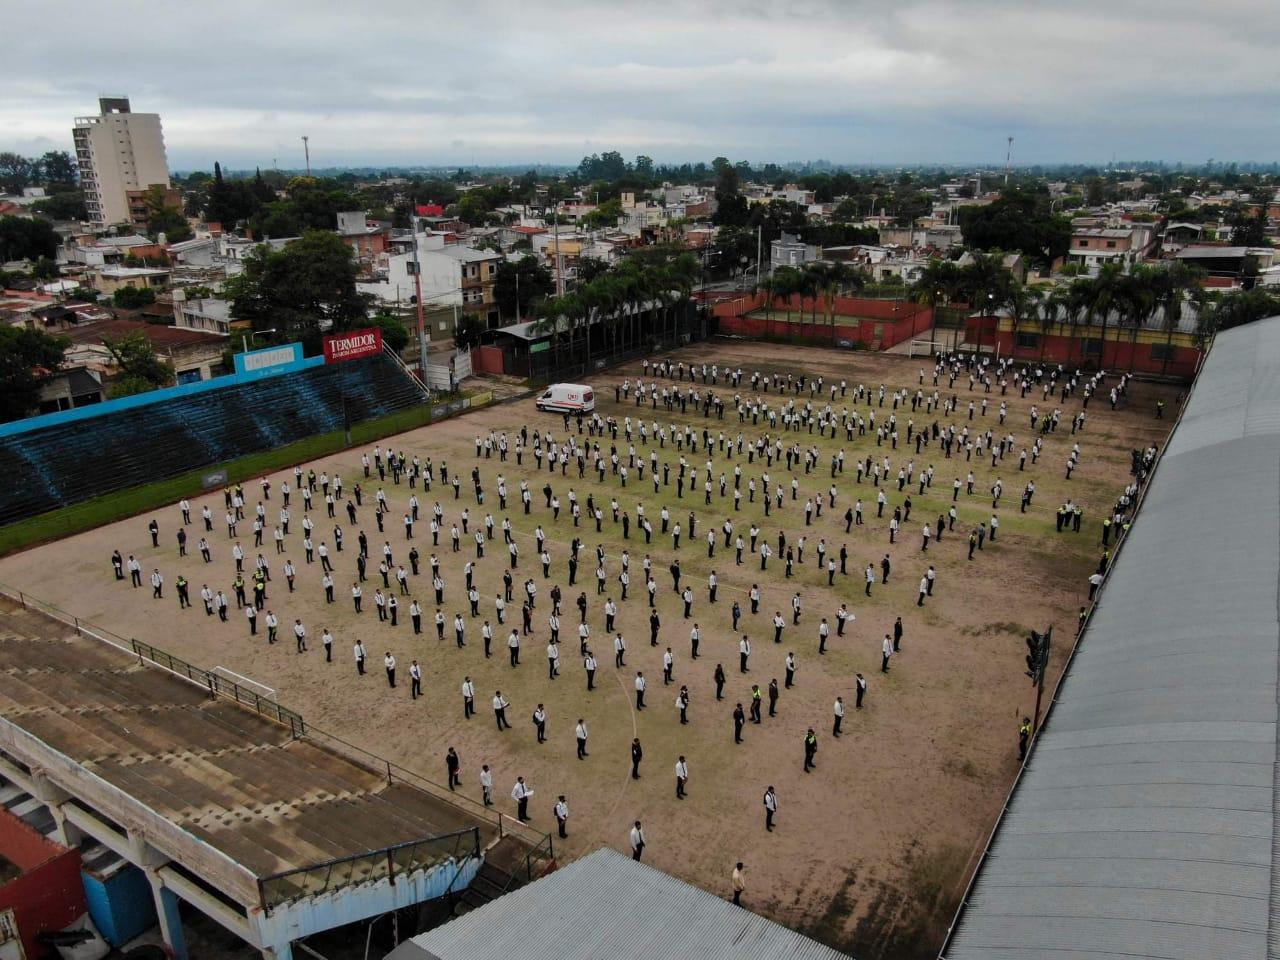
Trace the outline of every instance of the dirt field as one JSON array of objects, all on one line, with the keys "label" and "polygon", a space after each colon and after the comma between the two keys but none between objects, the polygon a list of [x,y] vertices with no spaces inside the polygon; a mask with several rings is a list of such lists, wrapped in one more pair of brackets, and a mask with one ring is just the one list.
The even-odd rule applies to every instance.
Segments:
[{"label": "dirt field", "polygon": [[[477,507],[469,483],[476,435],[505,430],[512,441],[523,423],[562,436],[561,417],[536,413],[532,401],[496,407],[392,439],[382,446],[443,461],[463,479],[461,501],[439,483],[423,499],[415,534],[424,572],[411,583],[426,612],[422,637],[412,636],[405,597],[396,629],[377,622],[373,600],[381,544],[388,539],[399,563],[408,553],[401,520],[410,491],[387,480],[387,534],[378,535],[371,506],[378,479],[366,480],[358,527],[369,533],[371,562],[361,617],[351,607],[358,529],[349,529],[336,563],[336,604],[324,604],[320,567],[303,563],[298,494],[286,550],[299,569],[297,594],[287,594],[269,532],[263,550],[274,575],[267,604],[281,619],[281,642],[268,648],[262,621],[253,640],[228,586],[234,576],[221,493],[194,500],[187,559],[176,557],[177,506],[156,512],[161,548],[152,549],[143,516],[0,561],[0,579],[123,635],[136,636],[207,667],[221,664],[271,686],[312,722],[442,782],[446,747],[459,749],[464,791],[477,798],[480,763],[492,765],[499,808],[514,813],[510,790],[519,773],[535,788],[533,824],[553,832],[552,804],[562,792],[570,804],[569,840],[556,843],[562,860],[606,844],[625,850],[632,820],[645,822],[647,862],[726,896],[735,860],[748,864],[747,906],[866,959],[933,956],[969,869],[1015,773],[1017,722],[1035,703],[1023,661],[1027,629],[1056,625],[1055,676],[1063,661],[1100,547],[1100,519],[1127,481],[1130,449],[1165,439],[1176,390],[1134,384],[1128,408],[1112,412],[1102,396],[1090,403],[1085,433],[1069,436],[1079,397],[1069,401],[1038,465],[1018,473],[1016,450],[1033,442],[1026,412],[1038,397],[1007,396],[1015,452],[993,472],[989,458],[946,461],[936,443],[915,458],[917,469],[935,466],[933,489],[918,497],[896,545],[888,545],[888,517],[903,497],[891,483],[884,519],[877,519],[873,486],[854,482],[856,459],[889,455],[895,472],[915,451],[903,438],[896,453],[867,436],[821,440],[803,430],[784,438],[823,451],[813,475],[797,468],[800,496],[766,519],[759,498],[734,515],[730,498],[704,508],[701,487],[677,501],[675,479],[655,498],[648,471],[621,491],[616,476],[550,479],[558,495],[594,493],[605,514],[603,535],[584,519],[578,587],[567,587],[567,549],[574,532],[566,507],[554,522],[540,492],[550,475],[526,452],[523,465],[480,460],[487,504]],[[473,532],[488,509],[501,525],[495,486],[501,472],[511,491],[508,511],[522,552],[506,624],[519,623],[520,584],[528,576],[537,582],[537,611],[517,670],[507,664],[504,628],[497,627],[492,660],[482,658],[479,620],[491,619],[507,560],[500,529],[477,568],[481,618],[467,618],[467,648],[453,644],[452,615],[467,610],[461,566],[476,553],[468,536],[459,555],[449,552],[448,526],[469,506]],[[795,371],[877,388],[916,387],[921,360],[747,343],[717,343],[683,351],[680,359],[771,371]],[[791,583],[777,555],[764,575],[751,557],[740,567],[721,543],[709,561],[704,535],[728,516],[743,535],[753,521],[775,548],[778,529],[810,541]],[[616,671],[595,582],[595,544],[607,551],[608,595],[618,598],[619,554],[630,547],[632,587],[617,622],[628,643],[627,668]],[[643,571],[644,537],[633,524],[629,542],[610,518],[613,495],[625,512],[642,500],[654,525],[653,555],[663,645],[650,647]],[[781,680],[787,650],[798,659],[796,686],[782,692],[776,717],[746,727],[742,746],[734,746],[731,712],[737,700],[750,707],[750,684]],[[689,628],[667,570],[675,553],[657,518],[664,502],[686,528],[679,555],[702,632],[701,659],[690,661]],[[446,640],[436,641],[430,581],[430,510],[438,498],[447,515],[439,552],[445,589]],[[109,557],[115,547],[166,575],[164,600],[112,578]],[[768,431],[727,411],[722,421],[646,407],[645,419],[754,438]],[[920,554],[920,529],[949,507],[952,478],[976,473],[975,495],[961,494],[957,527]],[[828,456],[842,446],[848,454],[837,505],[805,530],[802,503],[829,485]],[[587,591],[593,648],[600,662],[595,691],[588,695],[576,641],[578,590]],[[998,474],[1004,482],[999,539],[967,561],[967,532],[991,515],[989,489]],[[560,679],[547,679],[548,593],[557,582],[565,592]],[[848,574],[828,588],[812,552],[820,535],[834,554],[849,544]],[[596,380],[601,415],[636,416],[634,404],[615,404],[613,383],[640,373],[638,364]],[[754,648],[747,676],[740,673],[729,608],[736,597]],[[1054,534],[1054,510],[1068,495],[1085,509],[1085,532]],[[229,624],[205,616],[198,595],[203,582],[232,596]],[[900,614],[906,637],[888,675],[880,672],[880,641]],[[348,493],[361,476],[358,450],[313,465],[342,476]],[[213,562],[205,566],[195,549],[204,501],[214,511]],[[862,569],[889,553],[892,577],[864,597]],[[544,581],[532,541],[537,522],[549,537],[553,576]],[[489,702],[497,688],[509,699],[512,730],[498,734]],[[779,791],[777,830],[766,834],[761,796],[770,783]],[[464,723],[459,686],[465,673],[477,683],[477,715]],[[690,763],[689,799],[675,800],[673,766],[679,753]],[[331,542],[334,522],[347,526],[344,507],[329,521],[318,497],[315,539]],[[415,656],[425,667],[425,699],[411,703],[407,669]],[[917,584],[928,562],[938,567],[935,595],[917,607]],[[817,770],[803,774],[803,736],[810,725],[818,734]],[[589,760],[575,760],[574,722],[582,716],[590,726]],[[868,522],[845,535],[843,512],[860,495]],[[547,705],[548,743],[537,744],[530,715],[538,701]],[[743,490],[762,465],[715,456],[715,472],[743,465]],[[358,636],[368,645],[368,676],[357,678],[350,648]],[[180,572],[190,580],[194,609],[179,612],[174,582]],[[629,743],[637,735],[645,748],[641,780],[630,778]],[[296,655],[290,628],[296,616],[306,623],[312,649]],[[842,601],[858,616],[844,638],[835,637],[835,612]],[[388,649],[398,657],[398,689],[389,691],[380,660]],[[837,694],[847,703],[843,738],[832,739],[832,707]],[[689,725],[682,728],[674,702],[679,683],[690,687]],[[1062,466],[1075,439],[1082,445],[1082,464],[1068,483]],[[647,710],[634,710],[635,670],[648,677]],[[1038,485],[1033,508],[1020,516],[1018,498],[1028,476]],[[865,709],[853,711],[855,670],[869,680]],[[725,702],[715,702],[712,672],[721,662],[728,676]],[[318,642],[324,626],[336,635],[334,662],[326,664]],[[818,622],[824,615],[833,626],[826,656],[817,655]],[[522,476],[531,482],[533,514],[522,515],[517,490]],[[662,684],[662,651],[671,645],[677,686]],[[751,617],[745,593],[756,582],[763,592],[760,616]],[[719,603],[708,603],[705,577],[713,567],[719,576]],[[771,642],[774,610],[788,620],[781,646]],[[790,599],[798,591],[805,606],[800,626],[791,626]],[[997,390],[979,427],[996,429]],[[1167,420],[1152,417],[1157,393],[1170,401]],[[969,384],[960,380],[958,424],[963,424]],[[252,570],[251,521],[239,527]],[[268,509],[272,526],[279,506],[279,473]],[[773,464],[772,482],[790,483],[784,464]],[[249,521],[260,490],[245,485]],[[672,463],[680,457],[669,442],[659,458]],[[687,536],[688,512],[698,516],[696,537]]]}]

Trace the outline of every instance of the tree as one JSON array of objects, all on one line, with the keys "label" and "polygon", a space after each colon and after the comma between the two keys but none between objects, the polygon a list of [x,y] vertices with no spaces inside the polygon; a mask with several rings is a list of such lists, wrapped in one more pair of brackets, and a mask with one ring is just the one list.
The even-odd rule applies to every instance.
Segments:
[{"label": "tree", "polygon": [[50,223],[42,219],[30,219],[11,216],[0,217],[0,262],[25,259],[36,260],[42,257],[54,258],[58,245],[58,236]]},{"label": "tree", "polygon": [[972,249],[985,251],[996,250],[1022,253],[1032,260],[1047,267],[1067,253],[1070,247],[1071,231],[1070,221],[1049,212],[1047,194],[1011,189],[993,203],[979,207],[964,207],[961,212],[961,225],[964,241]]},{"label": "tree", "polygon": [[[503,260],[498,263],[495,279],[494,295],[502,317],[517,319],[527,316],[530,312],[531,305],[554,291],[555,285],[550,269],[541,263],[533,255],[527,255],[516,261]],[[579,266],[579,278],[582,279],[582,261]]]},{"label": "tree", "polygon": [[31,183],[35,171],[33,162],[17,153],[9,152],[0,152],[0,193],[20,194],[24,188]]},{"label": "tree", "polygon": [[455,327],[454,336],[455,346],[460,349],[469,349],[480,344],[480,336],[487,328],[486,323],[478,317],[468,314],[462,314]]},{"label": "tree", "polygon": [[66,338],[51,336],[43,332],[19,327],[0,326],[0,421],[7,422],[25,417],[36,407],[41,385],[59,370],[63,361],[63,355],[70,342]]},{"label": "tree", "polygon": [[162,185],[157,184],[149,187],[144,197],[148,221],[148,231],[153,240],[163,233],[167,242],[176,243],[191,239],[193,233],[188,222],[180,209],[166,204],[165,189]]},{"label": "tree", "polygon": [[144,392],[172,385],[175,381],[173,369],[156,355],[153,345],[144,333],[138,332],[114,341],[104,338],[103,344],[111,355],[119,371],[118,377],[110,392],[113,398]]},{"label": "tree", "polygon": [[48,151],[39,158],[35,163],[40,179],[46,186],[57,185],[74,188],[77,182],[77,166],[75,161],[67,151]]},{"label": "tree", "polygon": [[410,332],[403,322],[397,317],[384,313],[379,313],[369,320],[370,325],[380,329],[383,343],[397,354],[403,351],[410,341]]},{"label": "tree", "polygon": [[608,227],[616,227],[618,220],[622,215],[621,199],[613,198],[602,203],[585,217],[585,225],[590,229],[598,229]]},{"label": "tree", "polygon": [[351,248],[332,232],[311,231],[276,252],[262,246],[246,257],[243,272],[226,283],[224,290],[231,300],[233,316],[250,322],[254,329],[276,328],[285,339],[301,339],[312,354],[319,353],[321,333],[330,328],[340,331],[362,323],[365,318],[365,300],[355,290],[357,271]]},{"label": "tree", "polygon": [[156,298],[153,290],[149,288],[135,288],[128,285],[115,290],[112,296],[112,301],[115,306],[122,309],[137,309],[154,303]]},{"label": "tree", "polygon": [[1259,247],[1268,245],[1266,234],[1266,218],[1259,209],[1237,204],[1231,210],[1226,220],[1231,229],[1231,243],[1236,246]]},{"label": "tree", "polygon": [[83,192],[78,189],[56,191],[46,198],[35,202],[32,207],[34,211],[53,220],[70,220],[81,221],[86,220],[88,215],[85,205]]}]

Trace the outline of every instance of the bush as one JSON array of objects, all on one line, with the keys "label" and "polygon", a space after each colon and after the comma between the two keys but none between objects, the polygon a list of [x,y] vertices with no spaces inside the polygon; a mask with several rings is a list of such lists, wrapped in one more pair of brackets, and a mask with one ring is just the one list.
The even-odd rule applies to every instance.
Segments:
[{"label": "bush", "polygon": [[123,287],[116,290],[112,297],[113,304],[117,307],[123,309],[136,309],[155,303],[155,292],[148,288],[139,289],[131,287]]}]

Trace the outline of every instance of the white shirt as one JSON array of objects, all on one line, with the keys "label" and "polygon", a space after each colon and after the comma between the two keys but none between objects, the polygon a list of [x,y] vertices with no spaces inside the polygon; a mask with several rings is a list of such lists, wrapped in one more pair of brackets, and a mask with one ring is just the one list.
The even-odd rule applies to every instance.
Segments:
[{"label": "white shirt", "polygon": [[576,725],[575,732],[576,738],[582,740],[586,740],[588,736],[588,732],[585,723],[580,723]]},{"label": "white shirt", "polygon": [[893,647],[891,639],[887,636],[883,639],[882,648],[882,653],[887,657],[892,655],[893,651]]},{"label": "white shirt", "polygon": [[525,799],[533,795],[533,790],[521,781],[517,781],[513,788],[511,795],[513,799],[517,800]]},{"label": "white shirt", "polygon": [[461,692],[465,699],[474,699],[475,693],[474,683],[470,681],[464,681],[461,686]]},{"label": "white shirt", "polygon": [[688,770],[687,763],[678,760],[675,765],[675,774],[677,778],[683,780],[688,778]]},{"label": "white shirt", "polygon": [[647,683],[643,676],[637,676],[635,683],[635,688],[637,692],[642,692],[646,689]]},{"label": "white shirt", "polygon": [[844,711],[843,703],[839,700],[837,700],[834,705],[833,710],[835,717],[843,717]]},{"label": "white shirt", "polygon": [[492,704],[495,711],[502,709],[509,705],[509,702],[499,695],[493,698]]},{"label": "white shirt", "polygon": [[637,849],[644,844],[644,837],[642,829],[634,826],[630,832],[630,840],[633,851]]}]

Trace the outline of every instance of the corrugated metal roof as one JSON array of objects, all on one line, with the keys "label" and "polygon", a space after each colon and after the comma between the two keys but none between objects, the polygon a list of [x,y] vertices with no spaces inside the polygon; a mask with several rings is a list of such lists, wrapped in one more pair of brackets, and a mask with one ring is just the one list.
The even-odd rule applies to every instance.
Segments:
[{"label": "corrugated metal roof", "polygon": [[1028,958],[1095,960],[1115,958],[1264,958],[1279,896],[1273,858],[1277,818],[1277,666],[1280,643],[1280,316],[1218,335],[1060,691],[1059,700],[1022,777],[945,956],[950,960]]},{"label": "corrugated metal roof", "polygon": [[847,960],[847,956],[665,873],[605,847],[537,881],[401,945],[386,960],[663,960]]}]

